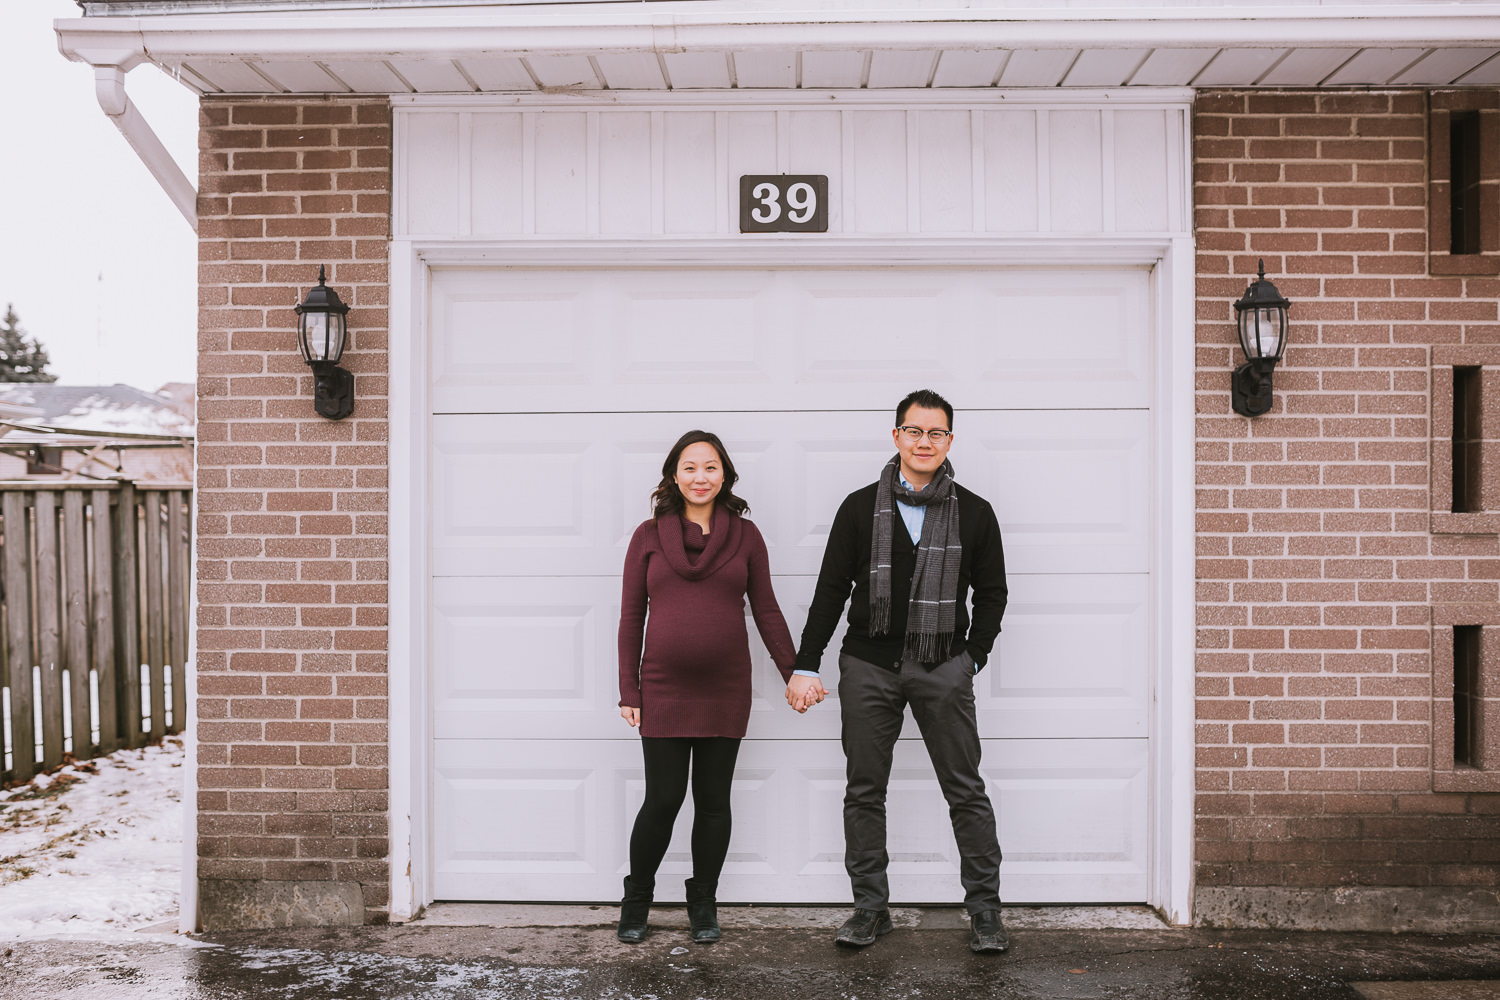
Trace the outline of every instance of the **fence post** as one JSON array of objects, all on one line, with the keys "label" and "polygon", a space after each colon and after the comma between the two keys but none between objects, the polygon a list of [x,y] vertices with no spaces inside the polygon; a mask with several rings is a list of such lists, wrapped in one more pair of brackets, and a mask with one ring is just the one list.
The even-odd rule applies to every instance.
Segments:
[{"label": "fence post", "polygon": [[59,604],[59,560],[56,495],[52,489],[34,491],[35,587],[37,647],[39,657],[40,689],[38,693],[42,726],[43,768],[50,769],[62,763],[64,726]]},{"label": "fence post", "polygon": [[7,661],[10,672],[12,756],[12,781],[28,781],[36,771],[32,671],[35,662],[32,650],[29,566],[30,543],[26,497],[21,491],[7,490],[0,501],[0,513],[4,519],[3,583],[4,587]]},{"label": "fence post", "polygon": [[63,520],[64,614],[65,624],[63,661],[68,671],[71,706],[70,730],[74,758],[80,760],[91,756],[92,744],[89,642],[89,621],[86,534],[84,512],[85,497],[82,491],[70,489],[63,494]]},{"label": "fence post", "polygon": [[162,546],[162,493],[159,489],[142,491],[144,519],[144,548],[145,633],[148,664],[150,668],[150,737],[154,742],[165,735],[166,694],[165,681],[165,618]]},{"label": "fence post", "polygon": [[125,746],[133,748],[143,745],[140,671],[142,660],[140,645],[137,535],[139,528],[138,506],[134,484],[122,480],[119,487],[113,558],[115,613],[115,647],[121,710],[121,737]]},{"label": "fence post", "polygon": [[192,495],[190,491],[173,491],[169,492],[168,528],[168,594],[169,614],[168,621],[169,657],[173,673],[172,732],[184,731],[187,715],[187,684],[186,675],[188,596],[186,583],[190,548],[188,530],[189,519],[186,507]]},{"label": "fence post", "polygon": [[99,701],[100,737],[100,753],[110,753],[121,745],[119,681],[117,675],[115,656],[113,519],[111,513],[112,491],[97,489],[92,492],[92,539],[93,543],[92,604],[93,661]]}]

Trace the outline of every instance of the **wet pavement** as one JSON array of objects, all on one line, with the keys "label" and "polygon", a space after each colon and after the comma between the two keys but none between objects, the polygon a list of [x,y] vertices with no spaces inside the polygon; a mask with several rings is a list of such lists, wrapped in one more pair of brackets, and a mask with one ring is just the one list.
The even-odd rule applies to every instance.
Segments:
[{"label": "wet pavement", "polygon": [[[37,940],[0,942],[0,997],[207,1000],[399,1000],[409,998],[468,1000],[740,1000],[885,1000],[889,998],[1003,998],[1007,1000],[1289,1000],[1359,1000],[1381,996],[1443,1000],[1500,998],[1500,937],[1155,929],[1038,929],[1012,919],[1012,951],[992,958],[970,954],[961,915],[950,911],[912,919],[864,951],[838,950],[824,926],[730,926],[717,945],[693,946],[668,909],[642,946],[616,943],[610,926],[457,926],[425,923],[340,930],[284,930],[201,935],[188,939]],[[1392,992],[1350,983],[1405,983],[1403,991]]]}]

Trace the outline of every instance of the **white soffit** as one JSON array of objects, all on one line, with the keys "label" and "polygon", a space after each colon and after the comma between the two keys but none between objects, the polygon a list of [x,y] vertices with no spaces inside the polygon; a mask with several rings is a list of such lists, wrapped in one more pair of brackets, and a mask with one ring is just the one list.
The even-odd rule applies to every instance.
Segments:
[{"label": "white soffit", "polygon": [[796,87],[796,53],[788,51],[754,51],[750,52],[735,52],[732,59],[737,87],[750,89],[779,89]]},{"label": "white soffit", "polygon": [[710,52],[687,52],[681,53],[670,52],[661,54],[674,89],[727,89],[730,85],[729,60],[726,53]]},{"label": "white soffit", "polygon": [[1263,74],[1287,54],[1287,49],[1222,49],[1192,82],[1194,86],[1204,87],[1223,86],[1245,86],[1254,84]]},{"label": "white soffit", "polygon": [[1399,75],[1404,70],[1426,55],[1426,50],[1406,48],[1370,48],[1360,52],[1341,66],[1327,78],[1326,83],[1333,86],[1352,85],[1381,85]]},{"label": "white soffit", "polygon": [[1151,51],[1142,49],[1093,49],[1082,51],[1063,81],[1064,86],[1099,87],[1117,87],[1126,83],[1143,64]]},{"label": "white soffit", "polygon": [[530,90],[535,88],[535,82],[519,59],[512,57],[466,58],[460,62],[468,77],[474,81],[481,91],[501,91]]},{"label": "white soffit", "polygon": [[1273,86],[1494,85],[1498,73],[1492,58],[1500,48],[1500,2],[1440,3],[1176,3],[1171,5],[970,3],[958,6],[865,0],[865,6],[831,0],[651,3],[392,5],[369,9],[325,0],[282,9],[246,7],[219,13],[225,4],[161,5],[169,13],[85,17],[56,21],[60,49],[71,59],[123,69],[151,60],[198,90],[227,93],[453,93],[556,89],[803,89],[966,87]]},{"label": "white soffit", "polygon": [[1217,49],[1156,49],[1149,55],[1130,81],[1134,86],[1185,86],[1196,77],[1217,54]]},{"label": "white soffit", "polygon": [[323,65],[352,91],[358,93],[409,93],[411,88],[383,61],[336,61],[330,60]]},{"label": "white soffit", "polygon": [[524,59],[543,88],[576,89],[597,89],[600,85],[588,57],[581,55],[534,55]]},{"label": "white soffit", "polygon": [[979,51],[949,50],[943,52],[933,79],[933,87],[985,87],[996,83],[1009,53],[1002,51]]},{"label": "white soffit", "polygon": [[852,89],[862,86],[866,55],[857,51],[811,51],[803,54],[801,86],[810,89]]},{"label": "white soffit", "polygon": [[1500,49],[1491,48],[1435,50],[1390,80],[1391,84],[1410,85],[1444,85],[1458,80],[1485,61],[1500,53]]},{"label": "white soffit", "polygon": [[450,59],[391,59],[388,64],[417,93],[440,92],[466,92],[474,89]]},{"label": "white soffit", "polygon": [[666,84],[658,58],[652,53],[626,53],[616,54],[604,53],[595,57],[595,64],[602,83],[609,89],[624,90],[665,90]]},{"label": "white soffit", "polygon": [[1004,87],[1048,87],[1057,86],[1079,55],[1079,50],[1017,50],[1012,53],[1001,75],[1000,85]]},{"label": "white soffit", "polygon": [[346,92],[348,88],[329,74],[322,66],[315,62],[298,62],[279,61],[260,64],[259,70],[262,74],[280,86],[282,90],[295,93]]},{"label": "white soffit", "polygon": [[1260,83],[1265,86],[1316,86],[1353,57],[1357,53],[1343,49],[1313,48],[1300,48],[1289,52],[1260,78]]},{"label": "white soffit", "polygon": [[898,88],[920,88],[928,86],[931,80],[938,53],[919,51],[877,51],[872,54],[869,75],[868,86],[873,89]]},{"label": "white soffit", "polygon": [[1493,57],[1479,65],[1475,70],[1464,75],[1458,82],[1466,86],[1493,86],[1500,85],[1500,57]]}]

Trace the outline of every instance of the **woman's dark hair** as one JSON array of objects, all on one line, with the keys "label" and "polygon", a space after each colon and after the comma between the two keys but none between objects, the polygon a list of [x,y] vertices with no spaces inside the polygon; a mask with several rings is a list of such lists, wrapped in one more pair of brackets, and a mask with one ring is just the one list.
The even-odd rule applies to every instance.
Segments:
[{"label": "woman's dark hair", "polygon": [[748,514],[749,506],[742,498],[734,495],[732,489],[739,477],[721,440],[713,433],[701,430],[691,430],[682,436],[670,450],[662,466],[662,479],[651,495],[654,516],[658,518],[671,514],[683,514],[687,504],[676,482],[677,466],[683,451],[692,444],[702,442],[714,447],[722,464],[723,484],[715,499],[717,505],[736,515]]}]

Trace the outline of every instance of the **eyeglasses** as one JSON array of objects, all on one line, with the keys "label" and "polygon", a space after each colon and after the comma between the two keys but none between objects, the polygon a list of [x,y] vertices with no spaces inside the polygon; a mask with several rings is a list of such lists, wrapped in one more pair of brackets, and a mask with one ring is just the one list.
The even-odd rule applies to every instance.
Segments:
[{"label": "eyeglasses", "polygon": [[925,435],[933,444],[940,444],[952,434],[950,430],[938,428],[927,430],[911,425],[904,425],[896,428],[908,442],[919,442]]}]

